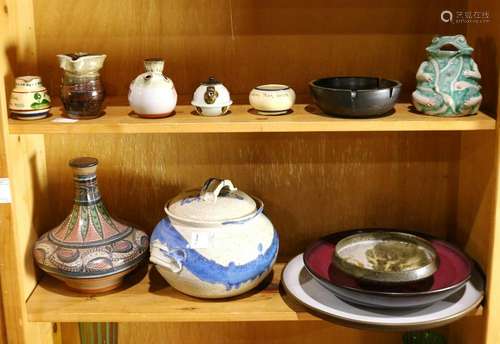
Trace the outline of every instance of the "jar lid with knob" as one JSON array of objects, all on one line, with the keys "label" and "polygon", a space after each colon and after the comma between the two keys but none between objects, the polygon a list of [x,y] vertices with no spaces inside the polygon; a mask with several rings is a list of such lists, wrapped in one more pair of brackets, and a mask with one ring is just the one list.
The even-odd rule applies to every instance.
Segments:
[{"label": "jar lid with knob", "polygon": [[201,189],[188,190],[175,197],[166,204],[165,209],[168,216],[180,221],[186,222],[205,223],[223,223],[239,221],[252,217],[263,211],[263,203],[258,199],[236,188],[230,180],[226,180],[215,178],[210,178],[204,184]]}]

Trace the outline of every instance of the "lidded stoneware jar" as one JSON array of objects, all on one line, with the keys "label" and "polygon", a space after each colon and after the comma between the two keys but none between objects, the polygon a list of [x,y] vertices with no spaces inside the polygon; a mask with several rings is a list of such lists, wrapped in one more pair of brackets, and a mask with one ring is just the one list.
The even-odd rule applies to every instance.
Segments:
[{"label": "lidded stoneware jar", "polygon": [[105,96],[104,88],[101,82],[99,72],[106,58],[106,55],[100,54],[77,52],[77,53],[57,55],[60,67],[64,70],[61,87],[61,99],[66,113],[68,117],[80,119],[92,119],[103,115],[102,108]]},{"label": "lidded stoneware jar", "polygon": [[150,247],[151,251],[151,261],[169,284],[183,293],[202,298],[224,298],[241,294],[257,286],[270,272],[277,256],[279,243],[278,236],[271,222],[263,213],[263,202],[235,188],[231,181],[211,178],[201,188],[184,192],[168,202],[165,207],[167,215],[156,227],[152,235]]},{"label": "lidded stoneware jar", "polygon": [[49,274],[63,281],[72,289],[88,293],[96,293],[110,290],[118,286],[122,281],[124,276],[135,268],[146,257],[149,243],[148,236],[143,232],[111,217],[101,199],[96,177],[97,158],[82,157],[71,160],[69,164],[73,169],[74,173],[75,195],[74,204],[71,212],[61,224],[39,238],[34,246],[33,253],[36,262],[40,268]]},{"label": "lidded stoneware jar", "polygon": [[229,91],[224,85],[213,77],[209,77],[207,81],[203,82],[194,92],[193,99],[191,103],[195,108],[198,114],[206,116],[217,116],[226,114],[232,102]]},{"label": "lidded stoneware jar", "polygon": [[158,58],[144,59],[145,74],[144,72],[134,79],[130,85],[128,98],[130,105],[135,113],[141,117],[148,118],[160,118],[169,116],[173,113],[177,103],[177,93],[173,81],[163,74],[164,64],[164,60]]},{"label": "lidded stoneware jar", "polygon": [[50,97],[39,76],[22,76],[16,78],[15,87],[12,91],[9,101],[9,109],[13,117],[20,119],[27,120],[41,119],[47,117],[50,109]]}]

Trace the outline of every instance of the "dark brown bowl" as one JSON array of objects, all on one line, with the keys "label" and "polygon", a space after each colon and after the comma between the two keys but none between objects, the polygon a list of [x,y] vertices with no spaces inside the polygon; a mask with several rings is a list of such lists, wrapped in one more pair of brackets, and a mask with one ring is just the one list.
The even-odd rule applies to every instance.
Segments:
[{"label": "dark brown bowl", "polygon": [[322,111],[326,114],[339,117],[360,118],[365,118],[381,116],[390,114],[399,96],[401,88],[401,83],[397,81],[373,77],[328,77],[311,81],[309,85],[311,93],[316,103]]}]

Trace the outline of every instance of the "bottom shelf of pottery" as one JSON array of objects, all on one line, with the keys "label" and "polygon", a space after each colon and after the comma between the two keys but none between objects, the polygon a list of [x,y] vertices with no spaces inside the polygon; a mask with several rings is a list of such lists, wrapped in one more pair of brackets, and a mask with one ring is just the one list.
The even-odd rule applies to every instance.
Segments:
[{"label": "bottom shelf of pottery", "polygon": [[[112,292],[95,296],[84,295],[67,289],[62,282],[46,275],[42,278],[27,302],[28,320],[36,322],[179,322],[252,321],[286,321],[335,320],[310,311],[285,292],[280,281],[285,264],[279,263],[274,266],[273,274],[259,287],[241,296],[226,300],[203,300],[184,295],[170,287],[154,268],[144,266],[126,278],[124,284]],[[468,315],[479,315],[483,312],[480,306]]]}]

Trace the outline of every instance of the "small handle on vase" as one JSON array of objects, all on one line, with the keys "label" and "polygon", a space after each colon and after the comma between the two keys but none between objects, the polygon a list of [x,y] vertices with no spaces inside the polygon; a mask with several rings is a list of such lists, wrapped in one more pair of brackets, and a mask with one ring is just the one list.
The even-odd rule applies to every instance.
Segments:
[{"label": "small handle on vase", "polygon": [[209,178],[204,184],[201,189],[200,196],[202,200],[212,202],[216,202],[217,198],[223,189],[227,188],[230,191],[236,191],[237,189],[229,179]]},{"label": "small handle on vase", "polygon": [[150,261],[155,264],[159,265],[170,270],[174,273],[180,273],[183,267],[183,264],[187,257],[187,252],[183,249],[168,249],[161,247],[155,246],[151,246],[151,252]]}]

